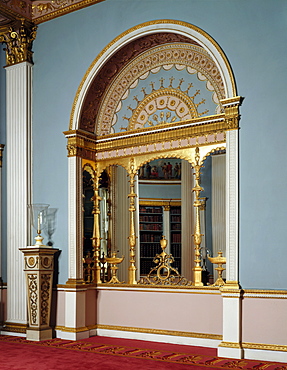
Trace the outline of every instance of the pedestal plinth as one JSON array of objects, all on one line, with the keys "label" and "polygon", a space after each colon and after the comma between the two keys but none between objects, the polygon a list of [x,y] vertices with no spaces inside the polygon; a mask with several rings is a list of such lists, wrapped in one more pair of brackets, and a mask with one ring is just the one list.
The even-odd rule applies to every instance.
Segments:
[{"label": "pedestal plinth", "polygon": [[52,339],[52,330],[50,326],[51,299],[52,293],[52,284],[54,268],[54,254],[59,250],[45,246],[41,247],[30,246],[30,247],[20,249],[24,254],[24,270],[26,278],[26,286],[29,323],[26,333],[26,340],[38,341]]}]

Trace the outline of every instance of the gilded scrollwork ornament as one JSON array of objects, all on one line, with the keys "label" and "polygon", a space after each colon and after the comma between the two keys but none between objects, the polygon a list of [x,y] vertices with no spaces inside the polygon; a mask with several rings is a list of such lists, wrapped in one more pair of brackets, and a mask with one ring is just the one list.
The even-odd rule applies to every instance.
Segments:
[{"label": "gilded scrollwork ornament", "polygon": [[25,19],[21,19],[21,25],[18,27],[10,27],[0,34],[0,42],[7,44],[5,49],[6,53],[6,62],[7,66],[13,65],[17,63],[26,62],[33,63],[33,59],[32,44],[36,37],[37,26],[33,25],[26,26]]},{"label": "gilded scrollwork ornament", "polygon": [[181,286],[191,286],[192,282],[189,281],[185,278],[179,274],[178,270],[172,267],[171,265],[174,261],[174,257],[170,254],[166,254],[165,250],[167,246],[167,241],[164,236],[160,241],[161,249],[162,247],[162,252],[154,257],[153,262],[158,265],[151,269],[151,270],[147,276],[140,279],[138,283],[145,285],[158,285]]}]

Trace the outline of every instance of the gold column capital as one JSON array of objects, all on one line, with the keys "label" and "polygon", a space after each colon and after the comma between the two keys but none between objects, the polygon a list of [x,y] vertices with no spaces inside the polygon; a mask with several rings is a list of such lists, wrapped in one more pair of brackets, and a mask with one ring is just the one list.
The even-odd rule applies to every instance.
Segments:
[{"label": "gold column capital", "polygon": [[16,63],[27,62],[33,63],[32,53],[32,44],[36,37],[36,33],[37,27],[33,23],[27,22],[23,17],[20,21],[16,22],[11,26],[0,29],[0,42],[6,44],[6,65],[9,66],[16,64]]}]

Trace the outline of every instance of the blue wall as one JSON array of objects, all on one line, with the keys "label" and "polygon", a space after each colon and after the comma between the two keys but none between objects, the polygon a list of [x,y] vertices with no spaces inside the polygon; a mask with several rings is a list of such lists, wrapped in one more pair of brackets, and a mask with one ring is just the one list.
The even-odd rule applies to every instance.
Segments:
[{"label": "blue wall", "polygon": [[[63,250],[60,260],[60,283],[66,282],[68,276],[67,263],[67,173],[66,140],[61,132],[68,129],[71,110],[76,91],[87,69],[100,51],[111,41],[122,32],[140,23],[157,19],[174,19],[188,22],[199,27],[211,35],[219,44],[227,55],[235,74],[239,95],[246,97],[241,110],[240,135],[240,280],[243,288],[284,289],[287,276],[285,265],[286,249],[285,224],[287,204],[285,193],[285,184],[287,180],[287,171],[282,161],[287,128],[283,116],[286,104],[286,75],[287,2],[283,0],[276,0],[276,8],[273,0],[243,0],[239,1],[221,0],[120,0],[107,0],[101,3],[39,25],[37,38],[34,43],[34,95],[33,99],[34,177],[34,202],[47,202],[58,209],[58,228],[54,238],[55,246]],[[277,268],[270,273],[270,266]]]}]

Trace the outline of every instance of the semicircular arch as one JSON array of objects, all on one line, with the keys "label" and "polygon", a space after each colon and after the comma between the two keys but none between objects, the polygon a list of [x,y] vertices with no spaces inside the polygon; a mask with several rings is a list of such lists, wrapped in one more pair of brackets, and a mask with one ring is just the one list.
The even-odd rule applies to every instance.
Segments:
[{"label": "semicircular arch", "polygon": [[[108,79],[112,79],[119,74],[119,70],[128,63],[142,52],[159,45],[167,44],[172,42],[183,43],[189,43],[198,48],[202,48],[211,58],[219,73],[223,87],[225,99],[237,96],[235,81],[230,65],[224,53],[218,44],[206,32],[195,26],[188,23],[174,20],[158,20],[141,24],[126,31],[114,39],[111,43],[107,45],[91,64],[84,77],[77,91],[74,101],[70,118],[70,130],[81,129],[93,133],[101,134],[95,126],[101,124],[97,119],[98,109],[107,91],[107,84],[103,79],[101,73],[105,68],[105,74]],[[118,58],[120,57],[127,61],[120,66],[116,65],[108,64],[112,57]],[[133,50],[132,55],[127,55],[128,48]],[[95,96],[97,101],[95,105]],[[110,72],[110,76],[106,74]],[[139,40],[141,43],[139,47]]]}]

